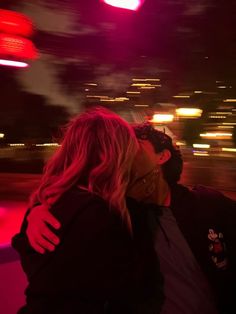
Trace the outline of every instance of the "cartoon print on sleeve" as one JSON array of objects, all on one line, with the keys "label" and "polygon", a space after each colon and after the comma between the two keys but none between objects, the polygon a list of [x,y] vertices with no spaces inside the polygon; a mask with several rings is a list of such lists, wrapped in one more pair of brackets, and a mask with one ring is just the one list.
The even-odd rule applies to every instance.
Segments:
[{"label": "cartoon print on sleeve", "polygon": [[211,259],[217,269],[221,270],[225,270],[227,268],[228,264],[226,251],[226,247],[223,234],[222,232],[217,232],[217,231],[213,229],[209,229],[208,234],[209,245],[208,246]]}]

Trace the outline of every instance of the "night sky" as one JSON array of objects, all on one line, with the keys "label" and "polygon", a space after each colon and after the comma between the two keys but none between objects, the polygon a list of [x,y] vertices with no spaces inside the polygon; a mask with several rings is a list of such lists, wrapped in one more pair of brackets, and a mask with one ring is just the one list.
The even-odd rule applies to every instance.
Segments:
[{"label": "night sky", "polygon": [[[109,76],[112,83],[112,77],[115,73],[124,79],[129,80],[134,73],[155,76],[159,75],[168,82],[171,92],[175,93],[192,89],[214,90],[217,80],[231,87],[230,94],[236,93],[236,6],[234,0],[198,0],[147,0],[138,12],[117,9],[104,4],[98,0],[53,0],[47,5],[47,1],[33,0],[29,1],[3,1],[1,6],[15,9],[24,12],[34,20],[37,30],[34,37],[34,41],[41,53],[41,59],[32,66],[31,72],[19,76],[28,91],[49,94],[53,102],[69,102],[68,94],[73,93],[75,89],[79,90],[79,83]],[[58,96],[60,92],[59,88],[53,87],[60,83],[64,84],[65,93]],[[43,79],[42,74],[47,82],[47,87],[39,84]]]},{"label": "night sky", "polygon": [[[60,36],[38,33],[36,40],[42,49],[52,49],[54,53],[64,56],[80,56],[93,64],[106,62],[115,64],[119,68],[127,69],[133,66],[141,65],[146,57],[146,63],[153,61],[159,69],[170,69],[176,73],[181,73],[181,76],[196,76],[196,80],[203,78],[198,76],[204,73],[205,79],[215,78],[219,80],[234,80],[236,65],[236,21],[235,17],[236,9],[235,1],[187,0],[147,0],[138,12],[131,12],[110,7],[96,0],[78,1],[54,1],[62,8],[66,3],[74,12],[78,13],[78,22],[77,27],[82,29],[78,35],[60,39]],[[81,31],[91,26],[90,32]]]}]

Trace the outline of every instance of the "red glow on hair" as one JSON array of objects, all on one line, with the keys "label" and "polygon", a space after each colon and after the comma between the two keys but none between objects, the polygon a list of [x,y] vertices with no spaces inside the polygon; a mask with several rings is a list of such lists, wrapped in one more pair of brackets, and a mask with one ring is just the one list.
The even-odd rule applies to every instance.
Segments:
[{"label": "red glow on hair", "polygon": [[18,36],[12,35],[0,34],[0,55],[14,56],[15,57],[26,59],[36,59],[37,57],[37,51],[33,43],[29,40],[25,38]]},{"label": "red glow on hair", "polygon": [[120,8],[127,9],[135,11],[139,9],[142,4],[143,4],[144,0],[102,0],[103,2],[112,6]]},{"label": "red glow on hair", "polygon": [[33,26],[31,21],[29,18],[22,14],[17,12],[6,10],[0,10],[0,32],[2,32],[10,34],[21,35],[21,36],[28,37],[32,35],[33,31]]},{"label": "red glow on hair", "polygon": [[8,60],[0,59],[0,65],[7,66],[16,67],[23,68],[28,67],[28,64],[24,62],[14,61],[12,60]]}]

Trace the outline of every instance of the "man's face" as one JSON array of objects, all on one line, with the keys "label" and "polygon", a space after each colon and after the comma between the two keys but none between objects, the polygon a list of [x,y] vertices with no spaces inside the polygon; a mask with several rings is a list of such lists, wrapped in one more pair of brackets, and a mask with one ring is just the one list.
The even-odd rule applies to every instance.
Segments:
[{"label": "man's face", "polygon": [[157,161],[157,156],[152,145],[149,141],[145,140],[139,140],[139,143],[140,147],[138,152],[134,160],[132,168],[132,175],[136,178],[140,178],[151,172],[152,170],[158,166]]},{"label": "man's face", "polygon": [[168,187],[167,183],[164,180],[162,174],[160,162],[160,154],[156,153],[152,144],[147,140],[139,140],[140,148],[134,160],[131,173],[131,178],[127,193],[127,195],[139,200],[145,201],[154,202],[160,205],[164,204],[163,203],[163,198],[165,198]]}]

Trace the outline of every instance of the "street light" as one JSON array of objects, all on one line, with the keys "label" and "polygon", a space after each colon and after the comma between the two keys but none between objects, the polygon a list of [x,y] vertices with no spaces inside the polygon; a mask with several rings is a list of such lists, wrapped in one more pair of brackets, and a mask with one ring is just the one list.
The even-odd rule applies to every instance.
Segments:
[{"label": "street light", "polygon": [[144,2],[146,0],[102,0],[103,2],[107,4],[115,7],[120,8],[136,11],[139,9]]},{"label": "street light", "polygon": [[36,48],[30,38],[33,33],[34,29],[33,25],[31,21],[28,17],[21,13],[9,10],[4,10],[0,9],[0,65],[7,66],[19,67],[23,68],[28,66],[27,60],[35,60],[38,56],[38,52]]}]

